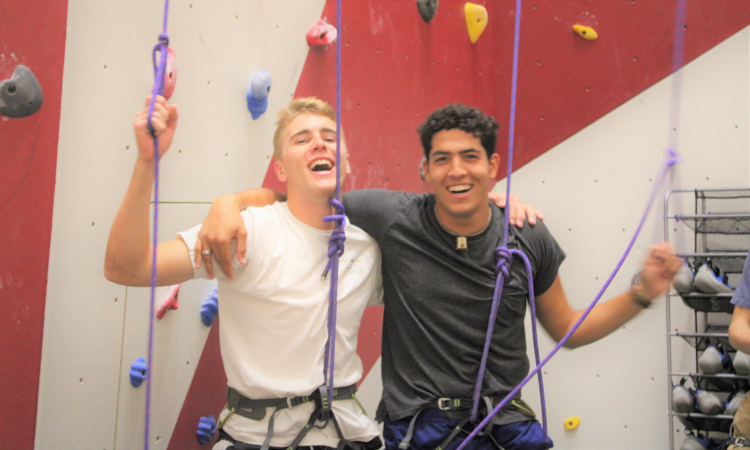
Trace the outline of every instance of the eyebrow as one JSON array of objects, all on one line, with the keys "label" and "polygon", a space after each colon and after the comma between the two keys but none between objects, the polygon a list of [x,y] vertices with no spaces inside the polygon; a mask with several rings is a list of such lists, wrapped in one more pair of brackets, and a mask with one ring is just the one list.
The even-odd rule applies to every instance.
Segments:
[{"label": "eyebrow", "polygon": [[[431,153],[432,156],[437,155],[443,156],[444,155],[448,155],[451,153],[450,152],[443,150],[433,150]],[[470,148],[471,149],[467,149],[459,151],[458,153],[462,155],[473,153],[478,153],[479,151],[478,149]]]},{"label": "eyebrow", "polygon": [[[311,129],[304,129],[300,131],[291,136],[290,139],[291,140],[300,135],[311,133]],[[337,132],[336,131],[326,127],[322,128],[321,127],[321,131],[325,133],[331,133],[335,134]]]}]

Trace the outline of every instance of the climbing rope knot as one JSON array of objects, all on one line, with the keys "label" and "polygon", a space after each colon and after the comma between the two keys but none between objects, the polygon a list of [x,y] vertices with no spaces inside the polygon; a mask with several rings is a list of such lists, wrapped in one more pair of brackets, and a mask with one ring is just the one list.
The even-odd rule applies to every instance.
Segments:
[{"label": "climbing rope knot", "polygon": [[160,45],[164,46],[168,46],[169,44],[169,38],[167,34],[165,33],[161,33],[159,36]]},{"label": "climbing rope knot", "polygon": [[337,253],[339,257],[343,255],[345,247],[344,242],[346,239],[344,228],[346,220],[344,206],[340,201],[332,197],[329,202],[334,208],[334,214],[329,216],[324,217],[323,222],[335,222],[335,227],[329,239],[328,255],[329,261],[323,273],[322,278],[326,278],[328,273],[331,268],[331,259]]},{"label": "climbing rope knot", "polygon": [[667,149],[667,152],[669,156],[667,159],[666,163],[667,167],[670,167],[676,164],[681,163],[682,159],[681,157],[675,150],[671,149]]},{"label": "climbing rope knot", "polygon": [[512,256],[508,248],[503,246],[499,246],[495,251],[495,255],[497,260],[495,271],[497,277],[502,273],[503,277],[506,278],[509,276],[509,271],[508,266],[512,260]]}]

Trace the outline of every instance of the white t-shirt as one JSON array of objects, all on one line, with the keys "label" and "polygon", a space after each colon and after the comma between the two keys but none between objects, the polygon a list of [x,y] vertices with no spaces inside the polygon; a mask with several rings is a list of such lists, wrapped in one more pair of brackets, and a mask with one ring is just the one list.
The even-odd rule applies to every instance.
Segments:
[{"label": "white t-shirt", "polygon": [[[324,351],[327,335],[329,280],[320,279],[328,261],[327,252],[330,232],[313,228],[294,218],[286,203],[276,203],[262,208],[249,208],[241,213],[247,229],[246,266],[240,265],[233,253],[235,269],[234,281],[218,276],[221,352],[229,386],[249,398],[262,399],[309,395],[324,383],[323,372]],[[335,353],[334,387],[350,386],[361,379],[363,368],[356,350],[359,325],[366,305],[382,304],[381,253],[373,237],[347,221],[345,251],[339,262],[339,275]],[[350,440],[368,441],[379,435],[377,427],[364,413],[355,400],[333,401],[333,411],[345,437]],[[274,416],[274,436],[269,444],[274,447],[287,447],[304,427],[314,409],[314,404],[310,402],[281,411]],[[222,428],[238,441],[258,445],[263,443],[273,408],[268,408],[264,419],[257,421],[233,414]],[[312,427],[300,444],[305,446],[322,445],[336,448],[340,440],[332,424],[323,429]],[[177,235],[187,243],[192,261],[200,225]],[[204,267],[194,272],[194,278],[206,278]],[[221,419],[229,413],[224,410]]]}]

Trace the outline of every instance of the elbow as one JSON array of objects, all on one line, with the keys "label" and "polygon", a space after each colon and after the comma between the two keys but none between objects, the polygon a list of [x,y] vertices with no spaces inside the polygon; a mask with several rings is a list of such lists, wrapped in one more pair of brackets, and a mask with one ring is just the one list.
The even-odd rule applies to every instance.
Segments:
[{"label": "elbow", "polygon": [[116,258],[109,254],[105,255],[104,271],[104,275],[107,280],[116,284],[123,285],[133,285],[133,280],[128,271],[118,262]]}]

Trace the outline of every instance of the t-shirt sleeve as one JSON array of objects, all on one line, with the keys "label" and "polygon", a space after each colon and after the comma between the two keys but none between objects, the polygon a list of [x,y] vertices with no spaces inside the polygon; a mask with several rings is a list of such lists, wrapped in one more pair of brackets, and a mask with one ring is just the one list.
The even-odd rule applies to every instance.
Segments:
[{"label": "t-shirt sleeve", "polygon": [[[195,268],[195,251],[196,243],[202,223],[188,230],[177,233],[177,237],[185,242],[189,250],[191,262],[193,263],[194,272],[193,279],[208,278],[204,263],[199,270]],[[241,215],[244,221],[247,232],[246,256],[246,260],[249,260],[249,255],[252,250],[252,245],[254,234],[254,229],[252,215],[249,211],[242,211]],[[234,239],[231,244],[232,264],[233,270],[237,273],[245,267],[239,261],[236,255],[236,242]],[[226,276],[219,267],[217,262],[214,259],[214,275],[218,278],[223,278]]]},{"label": "t-shirt sleeve", "polygon": [[343,199],[346,215],[354,226],[361,228],[380,242],[385,232],[392,222],[398,211],[416,194],[384,189],[363,189],[345,193]]},{"label": "t-shirt sleeve", "polygon": [[743,308],[750,309],[750,253],[745,262],[745,263],[741,278],[731,301],[732,304]]},{"label": "t-shirt sleeve", "polygon": [[564,252],[543,222],[538,221],[536,225],[532,226],[527,223],[521,230],[524,235],[528,235],[529,239],[529,244],[532,249],[534,257],[534,263],[532,267],[535,269],[533,274],[534,290],[535,296],[544,294],[553,284],[558,274],[559,268],[566,256]]}]

